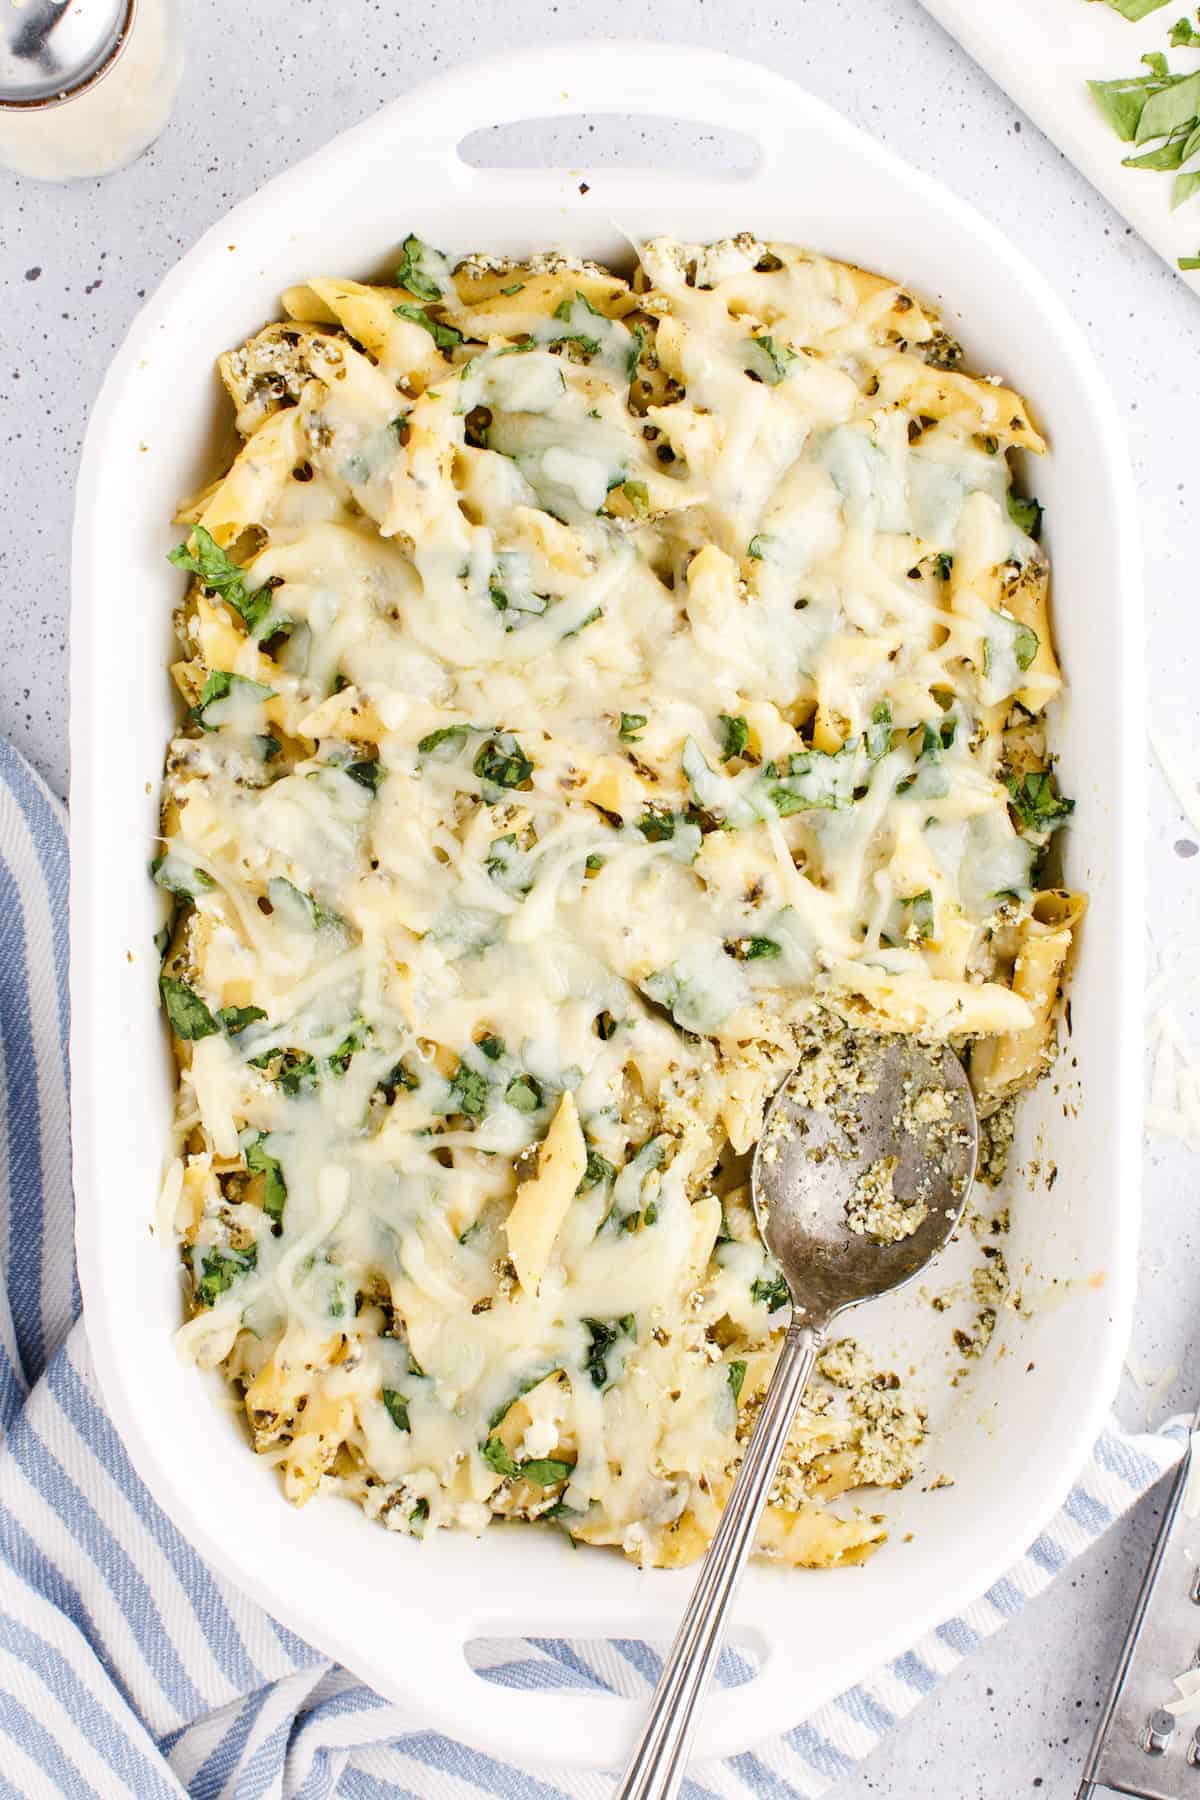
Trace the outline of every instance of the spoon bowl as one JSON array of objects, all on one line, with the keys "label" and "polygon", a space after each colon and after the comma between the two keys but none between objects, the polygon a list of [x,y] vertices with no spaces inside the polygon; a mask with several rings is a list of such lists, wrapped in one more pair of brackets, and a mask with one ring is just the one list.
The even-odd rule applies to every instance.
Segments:
[{"label": "spoon bowl", "polygon": [[752,1198],[760,1232],[785,1274],[797,1317],[811,1325],[826,1324],[836,1313],[911,1282],[944,1246],[959,1224],[975,1173],[979,1130],[970,1086],[961,1061],[947,1045],[925,1045],[907,1038],[845,1039],[843,1066],[829,1069],[827,1048],[817,1078],[802,1064],[780,1087],[767,1113],[752,1167]]}]

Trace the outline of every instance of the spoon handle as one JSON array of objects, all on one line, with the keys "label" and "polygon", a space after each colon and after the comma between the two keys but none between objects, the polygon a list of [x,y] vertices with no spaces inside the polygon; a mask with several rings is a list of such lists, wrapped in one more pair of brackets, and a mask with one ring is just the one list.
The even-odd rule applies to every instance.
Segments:
[{"label": "spoon handle", "polygon": [[695,1716],[722,1645],[726,1620],[801,1396],[823,1342],[823,1332],[793,1321],[789,1328],[748,1447],[652,1699],[648,1720],[613,1800],[673,1800],[682,1782]]}]

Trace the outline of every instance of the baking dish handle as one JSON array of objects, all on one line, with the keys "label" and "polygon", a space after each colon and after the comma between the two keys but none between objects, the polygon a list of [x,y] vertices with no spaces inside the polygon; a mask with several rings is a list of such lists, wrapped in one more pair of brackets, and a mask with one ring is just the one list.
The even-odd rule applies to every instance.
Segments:
[{"label": "baking dish handle", "polygon": [[[625,1764],[645,1720],[651,1697],[635,1700],[597,1690],[573,1691],[561,1688],[517,1689],[486,1678],[467,1663],[465,1639],[498,1635],[494,1623],[464,1630],[423,1622],[420,1655],[423,1681],[437,1720],[449,1733],[517,1763],[566,1768],[617,1769]],[[750,1640],[761,1662],[754,1678],[734,1688],[712,1688],[695,1731],[691,1757],[696,1764],[729,1757],[779,1731],[792,1716],[788,1705],[797,1680],[785,1650],[755,1629]],[[579,1630],[576,1638],[640,1636],[644,1628],[637,1622],[625,1633]],[[537,1634],[557,1638],[558,1633]]]},{"label": "baking dish handle", "polygon": [[727,127],[752,137],[761,153],[756,175],[783,145],[796,94],[794,85],[757,64],[700,47],[629,39],[596,39],[561,49],[551,46],[529,47],[461,66],[393,104],[402,112],[405,137],[418,136],[426,153],[466,168],[457,151],[463,139],[477,129],[525,120],[596,114],[643,114]]}]

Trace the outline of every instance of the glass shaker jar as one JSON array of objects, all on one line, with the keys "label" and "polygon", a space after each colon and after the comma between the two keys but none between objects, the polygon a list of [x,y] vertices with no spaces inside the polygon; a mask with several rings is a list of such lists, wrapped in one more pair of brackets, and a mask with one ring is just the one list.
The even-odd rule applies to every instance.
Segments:
[{"label": "glass shaker jar", "polygon": [[178,0],[0,0],[0,164],[23,175],[54,181],[105,175],[132,161],[159,135],[170,115],[183,68]]}]

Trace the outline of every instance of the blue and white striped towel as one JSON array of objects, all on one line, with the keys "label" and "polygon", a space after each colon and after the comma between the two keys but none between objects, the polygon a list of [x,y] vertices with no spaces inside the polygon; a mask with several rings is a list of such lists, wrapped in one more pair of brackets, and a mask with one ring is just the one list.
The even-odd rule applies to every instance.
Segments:
[{"label": "blue and white striped towel", "polygon": [[[221,1800],[343,1800],[605,1799],[612,1777],[549,1770],[523,1771],[433,1732],[305,1645],[206,1567],[154,1503],[134,1472],[96,1391],[74,1275],[68,1133],[66,851],[63,809],[12,749],[0,744],[0,1241],[5,1249],[0,1321],[0,1800],[13,1796]],[[1177,1437],[1124,1437],[1114,1430],[1104,1436],[1065,1507],[1014,1570],[969,1609],[805,1722],[751,1754],[697,1769],[683,1791],[689,1800],[718,1796],[812,1797],[825,1792],[956,1665],[1122,1513],[1180,1455]],[[655,1680],[659,1658],[642,1643],[583,1645],[539,1640],[493,1648],[483,1663],[492,1679],[514,1686],[597,1686],[643,1696]],[[723,1677],[738,1680],[736,1659],[727,1654]]]}]

